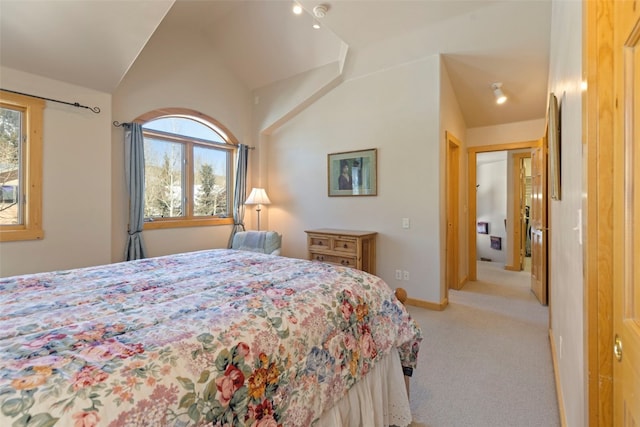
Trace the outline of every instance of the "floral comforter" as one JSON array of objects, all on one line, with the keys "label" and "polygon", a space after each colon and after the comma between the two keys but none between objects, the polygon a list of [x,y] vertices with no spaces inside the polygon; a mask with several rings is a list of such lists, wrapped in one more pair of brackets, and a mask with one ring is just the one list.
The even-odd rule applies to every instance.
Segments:
[{"label": "floral comforter", "polygon": [[398,350],[403,366],[415,367],[421,332],[386,284],[377,277],[354,269],[295,259],[223,249],[182,254],[81,269],[12,277],[0,280],[0,426],[260,426],[308,426],[335,403],[387,353]]}]

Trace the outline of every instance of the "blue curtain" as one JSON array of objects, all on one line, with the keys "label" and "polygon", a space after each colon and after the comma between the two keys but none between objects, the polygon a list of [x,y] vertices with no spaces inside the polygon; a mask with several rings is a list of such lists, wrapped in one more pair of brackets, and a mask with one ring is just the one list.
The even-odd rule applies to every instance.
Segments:
[{"label": "blue curtain", "polygon": [[235,236],[236,232],[245,230],[244,223],[245,207],[244,203],[246,196],[246,187],[248,163],[248,154],[249,146],[240,143],[238,150],[234,195],[233,206],[233,213],[234,225],[228,243],[228,248],[231,248],[234,236]]},{"label": "blue curtain", "polygon": [[144,185],[145,181],[144,168],[144,151],[142,127],[139,123],[130,123],[125,132],[125,168],[126,180],[129,196],[129,214],[128,237],[127,246],[125,250],[125,261],[145,258],[145,253],[142,234],[144,219]]}]

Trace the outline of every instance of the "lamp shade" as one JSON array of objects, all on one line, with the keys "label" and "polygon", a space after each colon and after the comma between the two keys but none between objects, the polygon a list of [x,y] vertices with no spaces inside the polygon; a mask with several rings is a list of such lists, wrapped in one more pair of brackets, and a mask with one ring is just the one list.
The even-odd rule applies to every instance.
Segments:
[{"label": "lamp shade", "polygon": [[271,203],[264,189],[262,188],[253,188],[249,196],[245,201],[245,205],[267,205]]}]

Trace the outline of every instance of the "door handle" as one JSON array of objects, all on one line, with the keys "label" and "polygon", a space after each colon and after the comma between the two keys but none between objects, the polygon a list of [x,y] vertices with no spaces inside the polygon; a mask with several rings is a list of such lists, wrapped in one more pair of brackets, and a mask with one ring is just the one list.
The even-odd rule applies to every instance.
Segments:
[{"label": "door handle", "polygon": [[620,362],[622,360],[622,356],[623,350],[622,342],[617,333],[615,337],[613,349],[616,360]]}]

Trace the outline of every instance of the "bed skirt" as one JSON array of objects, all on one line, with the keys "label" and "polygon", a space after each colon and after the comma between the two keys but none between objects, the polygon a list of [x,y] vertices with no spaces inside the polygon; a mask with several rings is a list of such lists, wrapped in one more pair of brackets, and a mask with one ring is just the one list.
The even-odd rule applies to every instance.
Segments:
[{"label": "bed skirt", "polygon": [[394,426],[405,427],[409,425],[412,420],[406,386],[399,356],[395,347],[389,354],[380,360],[367,376],[353,386],[343,398],[332,408],[324,412],[314,427],[373,427]]}]

